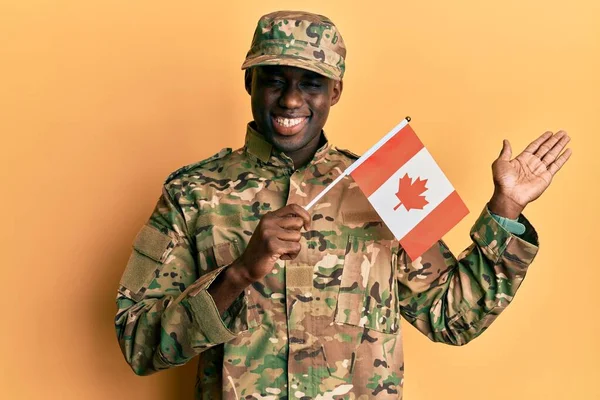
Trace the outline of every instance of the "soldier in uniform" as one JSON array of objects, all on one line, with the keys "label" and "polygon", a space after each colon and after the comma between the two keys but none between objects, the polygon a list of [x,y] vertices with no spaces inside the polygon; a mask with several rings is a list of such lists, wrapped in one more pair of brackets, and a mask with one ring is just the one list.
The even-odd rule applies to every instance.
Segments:
[{"label": "soldier in uniform", "polygon": [[542,194],[571,153],[563,150],[570,138],[563,132],[542,134],[513,160],[508,141],[492,165],[495,191],[470,229],[471,245],[456,257],[441,240],[418,259],[410,259],[348,175],[309,212],[302,208],[356,159],[354,154],[331,146],[323,130],[331,106],[335,105],[342,95],[346,50],[341,34],[329,18],[309,13],[284,11],[260,17],[245,63],[245,87],[251,98],[253,121],[248,124],[245,145],[237,150],[225,149],[212,157],[174,172],[166,181],[156,208],[137,236],[118,289],[116,331],[123,354],[135,373],[144,375],[183,364],[199,356],[196,399],[401,399],[404,367],[400,321],[402,317],[433,341],[462,346],[481,334],[511,302],[539,248],[536,231],[522,213],[523,208]]}]

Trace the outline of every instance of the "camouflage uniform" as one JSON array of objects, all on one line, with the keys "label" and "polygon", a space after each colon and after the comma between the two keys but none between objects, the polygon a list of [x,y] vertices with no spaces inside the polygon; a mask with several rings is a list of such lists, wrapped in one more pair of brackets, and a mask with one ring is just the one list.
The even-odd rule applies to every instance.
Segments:
[{"label": "camouflage uniform", "polygon": [[[416,260],[410,260],[350,176],[346,177],[311,210],[312,227],[302,234],[301,251],[294,261],[279,261],[269,275],[247,288],[221,316],[206,289],[221,271],[241,255],[263,214],[293,203],[304,206],[356,159],[353,154],[324,144],[308,165],[295,170],[291,159],[276,150],[249,124],[244,148],[233,151],[226,149],[208,159],[175,172],[167,180],[155,210],[135,240],[134,249],[120,283],[117,300],[116,331],[123,354],[135,373],[142,375],[184,364],[199,354],[197,399],[401,399],[404,368],[400,316],[433,340],[461,346],[481,334],[511,301],[537,251],[537,234],[524,217],[519,217],[526,229],[520,237],[510,233],[484,208],[471,230],[472,245],[456,258],[442,241]],[[320,17],[301,15],[302,21],[281,20],[281,13],[262,18],[244,67],[274,63],[314,68],[336,80],[343,78],[345,49],[333,26]],[[290,58],[282,54],[299,34],[287,25],[300,29],[307,38]],[[315,51],[320,37],[332,52]]]},{"label": "camouflage uniform", "polygon": [[221,317],[206,289],[221,271],[242,253],[262,215],[292,203],[305,205],[355,160],[350,153],[324,145],[307,166],[294,170],[292,160],[274,149],[249,125],[244,148],[234,151],[227,149],[213,157],[175,172],[168,179],[156,209],[137,237],[118,294],[117,333],[125,358],[137,374],[145,374],[183,364],[199,354],[197,399],[400,399],[402,394],[404,364],[400,326],[401,316],[433,340],[461,346],[482,333],[511,301],[537,251],[537,235],[524,217],[520,217],[527,230],[520,238],[507,231],[484,209],[471,230],[472,245],[456,259],[442,241],[416,260],[409,259],[350,176],[345,178],[313,208],[311,230],[303,233],[302,250],[294,261],[279,261],[268,276],[248,288]]}]

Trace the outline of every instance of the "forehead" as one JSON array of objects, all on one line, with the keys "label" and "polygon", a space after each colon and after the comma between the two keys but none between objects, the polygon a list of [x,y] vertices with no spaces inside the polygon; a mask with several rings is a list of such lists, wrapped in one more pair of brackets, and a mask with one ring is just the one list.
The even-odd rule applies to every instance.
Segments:
[{"label": "forehead", "polygon": [[275,65],[273,66],[261,66],[255,67],[258,73],[263,76],[280,76],[301,79],[319,79],[328,80],[328,78],[315,72],[301,68],[297,67],[289,66],[283,66]]}]

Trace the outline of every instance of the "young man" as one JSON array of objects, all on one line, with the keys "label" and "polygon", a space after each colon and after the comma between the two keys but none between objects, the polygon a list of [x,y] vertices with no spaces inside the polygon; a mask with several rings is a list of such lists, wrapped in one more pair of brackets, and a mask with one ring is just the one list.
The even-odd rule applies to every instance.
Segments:
[{"label": "young man", "polygon": [[248,125],[245,147],[235,151],[225,149],[213,157],[175,172],[167,180],[155,211],[137,237],[118,292],[117,335],[126,360],[137,374],[146,374],[183,364],[199,354],[197,399],[397,399],[402,397],[403,371],[402,337],[399,328],[401,316],[434,341],[461,346],[481,334],[511,301],[538,249],[537,233],[521,213],[526,204],[539,197],[571,153],[562,152],[570,138],[563,132],[542,134],[512,161],[508,141],[493,166],[495,191],[471,230],[472,245],[456,259],[441,240],[418,259],[411,261],[350,177],[346,177],[308,213],[302,208],[356,159],[352,153],[331,147],[323,132],[330,108],[339,101],[343,87],[345,46],[337,28],[326,17],[302,12],[278,12],[261,17],[245,62],[245,84],[252,101],[253,121]]}]

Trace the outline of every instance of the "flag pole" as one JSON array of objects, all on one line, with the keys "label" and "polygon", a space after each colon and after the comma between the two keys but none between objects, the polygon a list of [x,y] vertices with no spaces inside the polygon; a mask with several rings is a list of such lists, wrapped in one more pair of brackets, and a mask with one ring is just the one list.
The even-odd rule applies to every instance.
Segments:
[{"label": "flag pole", "polygon": [[408,116],[395,127],[359,158],[353,163],[341,174],[315,197],[309,204],[304,207],[305,210],[309,210],[326,194],[345,177],[351,173],[363,163],[369,157],[380,148],[401,129],[411,121],[411,118]]}]

